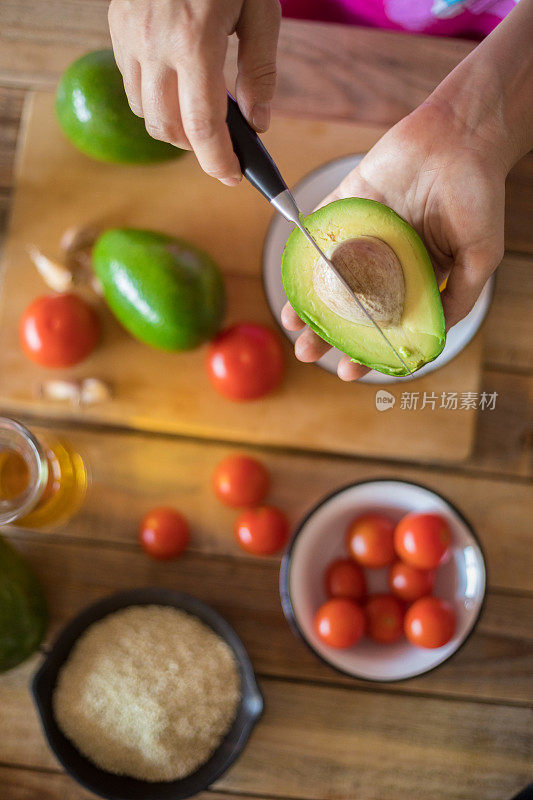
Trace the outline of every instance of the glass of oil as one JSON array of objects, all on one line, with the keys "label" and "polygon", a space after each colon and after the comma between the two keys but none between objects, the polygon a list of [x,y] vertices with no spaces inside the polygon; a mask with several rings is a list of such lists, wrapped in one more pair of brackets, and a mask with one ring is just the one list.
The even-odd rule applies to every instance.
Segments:
[{"label": "glass of oil", "polygon": [[69,443],[46,432],[34,433],[19,422],[6,417],[0,417],[0,525],[11,523],[25,528],[42,529],[52,529],[68,521],[80,508],[86,495],[88,480],[88,471],[82,457]]}]

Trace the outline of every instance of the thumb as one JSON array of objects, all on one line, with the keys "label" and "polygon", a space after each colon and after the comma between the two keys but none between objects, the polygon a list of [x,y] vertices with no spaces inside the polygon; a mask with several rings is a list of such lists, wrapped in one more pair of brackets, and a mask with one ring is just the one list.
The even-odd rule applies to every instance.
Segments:
[{"label": "thumb", "polygon": [[239,39],[238,64],[238,75],[236,85],[237,100],[244,115],[252,126],[260,133],[268,129],[270,121],[270,102],[273,98],[276,81],[276,54],[281,15],[280,0],[248,0],[244,5],[243,11],[236,28],[236,32]]},{"label": "thumb", "polygon": [[316,210],[334,201],[351,197],[359,197],[378,201],[379,202],[385,202],[382,194],[369,184],[363,177],[360,170],[361,164],[358,164],[342,181],[337,187],[318,203],[314,210]]},{"label": "thumb", "polygon": [[486,282],[498,265],[504,253],[490,253],[483,251],[468,250],[454,263],[448,278],[446,286],[441,296],[447,330],[454,326],[469,313],[479,296]]}]

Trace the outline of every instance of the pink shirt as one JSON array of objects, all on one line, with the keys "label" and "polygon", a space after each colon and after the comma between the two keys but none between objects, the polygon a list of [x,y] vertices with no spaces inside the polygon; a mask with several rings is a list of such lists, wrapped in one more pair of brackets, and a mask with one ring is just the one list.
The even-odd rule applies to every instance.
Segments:
[{"label": "pink shirt", "polygon": [[290,17],[353,24],[419,33],[477,38],[483,38],[499,23],[516,4],[517,0],[281,0],[284,17]]}]

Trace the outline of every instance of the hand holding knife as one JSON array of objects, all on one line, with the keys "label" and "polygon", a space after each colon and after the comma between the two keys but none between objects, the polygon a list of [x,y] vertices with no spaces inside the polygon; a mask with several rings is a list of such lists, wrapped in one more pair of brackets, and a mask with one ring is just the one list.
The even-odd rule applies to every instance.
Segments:
[{"label": "hand holding knife", "polygon": [[286,220],[295,224],[316,250],[341,283],[349,292],[362,312],[368,319],[409,374],[412,372],[384,332],[332,262],[322,250],[302,222],[303,216],[298,207],[277,166],[257,134],[245,119],[235,99],[228,93],[227,123],[234,150],[239,161],[243,175],[271,204]]}]

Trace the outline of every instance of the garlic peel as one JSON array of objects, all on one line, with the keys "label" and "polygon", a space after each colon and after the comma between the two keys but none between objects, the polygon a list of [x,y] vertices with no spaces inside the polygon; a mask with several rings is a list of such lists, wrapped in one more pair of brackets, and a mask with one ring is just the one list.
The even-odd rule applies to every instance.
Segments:
[{"label": "garlic peel", "polygon": [[81,380],[51,379],[44,381],[39,387],[39,396],[45,400],[69,402],[80,406],[97,404],[111,399],[113,395],[112,390],[110,385],[98,378],[86,378]]}]

